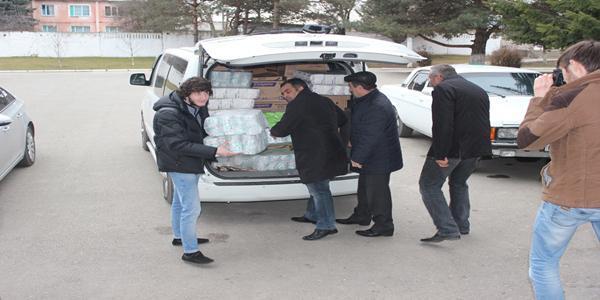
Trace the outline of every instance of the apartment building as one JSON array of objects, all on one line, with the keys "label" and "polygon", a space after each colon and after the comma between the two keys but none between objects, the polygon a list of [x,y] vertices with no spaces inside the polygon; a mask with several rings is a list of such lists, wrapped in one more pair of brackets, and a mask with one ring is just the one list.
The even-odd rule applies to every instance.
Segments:
[{"label": "apartment building", "polygon": [[127,0],[95,1],[69,0],[53,0],[51,1],[31,1],[32,5],[34,9],[33,16],[38,22],[34,29],[35,31],[52,32],[76,32],[81,33],[112,32],[121,32],[119,5]]}]

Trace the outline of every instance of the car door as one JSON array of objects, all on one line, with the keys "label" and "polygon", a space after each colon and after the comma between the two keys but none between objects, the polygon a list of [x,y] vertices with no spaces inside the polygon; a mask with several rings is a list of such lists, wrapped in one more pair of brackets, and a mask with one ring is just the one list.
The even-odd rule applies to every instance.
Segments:
[{"label": "car door", "polygon": [[427,86],[428,84],[428,78],[429,70],[424,70],[416,73],[407,86],[405,100],[406,105],[405,106],[410,112],[405,123],[413,129],[426,135],[431,136],[431,94],[432,88]]},{"label": "car door", "polygon": [[9,93],[0,87],[0,114],[1,114],[12,119],[12,123],[4,126],[0,127],[0,177],[15,165],[24,151],[25,145],[25,126],[23,123],[23,107],[22,102],[18,101]]}]

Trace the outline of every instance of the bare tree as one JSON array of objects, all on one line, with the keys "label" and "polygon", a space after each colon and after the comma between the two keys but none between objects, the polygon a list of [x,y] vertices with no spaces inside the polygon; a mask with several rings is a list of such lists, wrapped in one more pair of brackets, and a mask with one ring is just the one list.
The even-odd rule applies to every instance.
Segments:
[{"label": "bare tree", "polygon": [[54,52],[58,62],[59,65],[59,69],[63,67],[62,60],[62,56],[64,53],[64,47],[65,47],[62,33],[58,32],[55,32],[50,34],[50,40],[51,46]]},{"label": "bare tree", "polygon": [[122,36],[122,40],[130,56],[131,64],[131,66],[135,66],[135,54],[139,48],[140,46],[135,37],[133,33],[127,33]]}]

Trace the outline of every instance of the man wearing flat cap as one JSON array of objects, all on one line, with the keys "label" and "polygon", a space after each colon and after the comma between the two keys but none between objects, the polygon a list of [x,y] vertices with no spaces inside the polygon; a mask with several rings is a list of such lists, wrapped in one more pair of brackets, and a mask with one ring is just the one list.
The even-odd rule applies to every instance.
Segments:
[{"label": "man wearing flat cap", "polygon": [[403,164],[401,150],[397,128],[395,109],[387,97],[376,88],[376,76],[370,72],[362,71],[347,76],[343,79],[348,82],[350,90],[354,97],[351,115],[351,163],[354,170],[359,173],[358,190],[358,204],[349,218],[335,220],[341,224],[349,224],[370,225],[372,219],[374,225],[369,229],[355,231],[359,235],[368,237],[387,236],[392,236],[394,231],[391,194],[389,186],[390,174],[402,168]]}]

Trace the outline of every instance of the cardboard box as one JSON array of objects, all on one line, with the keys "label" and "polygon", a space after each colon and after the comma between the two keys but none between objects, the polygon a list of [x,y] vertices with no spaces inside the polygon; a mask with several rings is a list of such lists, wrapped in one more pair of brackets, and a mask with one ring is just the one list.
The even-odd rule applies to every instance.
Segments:
[{"label": "cardboard box", "polygon": [[318,64],[290,64],[285,66],[285,70],[284,75],[286,79],[293,78],[297,70],[304,71],[315,72],[319,72],[326,73],[329,69],[328,65],[325,63],[320,63]]},{"label": "cardboard box", "polygon": [[279,77],[283,75],[284,71],[284,66],[282,65],[265,65],[267,66],[254,67],[250,68],[246,68],[245,71],[249,71],[253,73],[253,77]]},{"label": "cardboard box", "polygon": [[281,100],[281,93],[280,86],[283,81],[281,80],[256,80],[253,77],[252,87],[260,90],[259,96],[256,100]]},{"label": "cardboard box", "polygon": [[255,109],[259,109],[264,112],[284,112],[288,103],[284,100],[255,100],[254,107]]},{"label": "cardboard box", "polygon": [[350,96],[344,95],[322,95],[330,99],[339,107],[343,110],[347,108],[348,106],[348,102],[350,98]]}]

